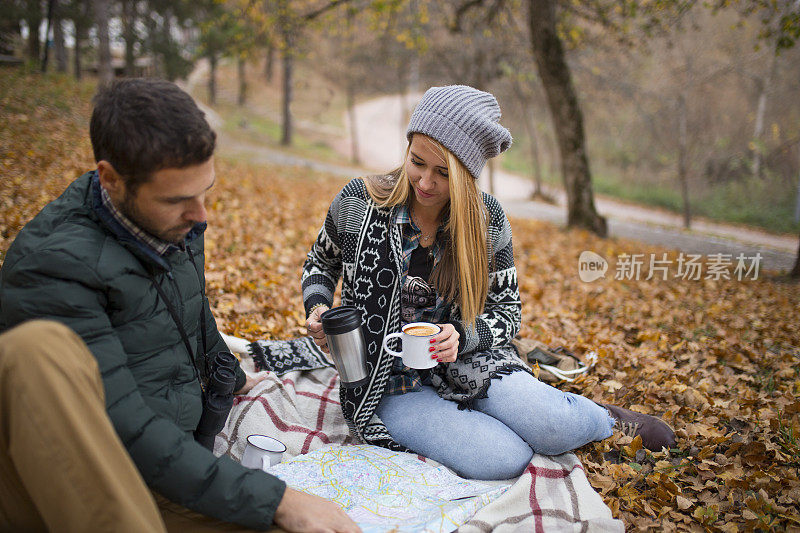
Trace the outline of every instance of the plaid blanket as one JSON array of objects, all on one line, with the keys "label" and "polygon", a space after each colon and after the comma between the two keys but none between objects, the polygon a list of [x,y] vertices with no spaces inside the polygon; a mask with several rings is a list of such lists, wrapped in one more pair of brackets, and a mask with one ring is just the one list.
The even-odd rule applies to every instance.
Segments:
[{"label": "plaid blanket", "polygon": [[[346,445],[357,443],[350,435],[340,407],[338,373],[322,358],[311,364],[295,359],[297,368],[283,364],[278,373],[272,370],[257,371],[253,357],[246,356],[242,358],[242,368],[250,374],[267,375],[249,394],[237,397],[225,427],[216,439],[214,452],[218,455],[228,454],[238,461],[242,458],[248,434],[263,434],[279,439],[287,446],[286,458],[304,454],[330,444]],[[459,533],[558,531],[617,532],[625,530],[621,521],[613,519],[610,510],[590,485],[580,462],[573,453],[552,457],[535,455],[525,471],[504,494],[481,509],[469,520],[458,528]],[[307,345],[304,340],[282,341],[295,344],[278,347],[286,361],[290,352],[302,351]],[[266,368],[270,368],[268,352]],[[263,359],[258,366],[265,369]]]},{"label": "plaid blanket", "polygon": [[458,533],[511,533],[557,531],[592,532],[622,532],[625,528],[620,520],[613,519],[610,510],[590,485],[580,462],[575,454],[568,453],[557,456],[546,456],[535,454],[522,476],[518,478],[511,488],[496,500],[478,511],[471,519],[457,529]]}]

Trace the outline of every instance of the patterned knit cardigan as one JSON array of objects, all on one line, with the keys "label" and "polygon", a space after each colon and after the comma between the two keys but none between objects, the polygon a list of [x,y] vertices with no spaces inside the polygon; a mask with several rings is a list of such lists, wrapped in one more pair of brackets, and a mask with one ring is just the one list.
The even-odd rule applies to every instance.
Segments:
[{"label": "patterned knit cardigan", "polygon": [[[333,200],[322,228],[304,263],[302,279],[303,296],[306,313],[317,304],[331,305],[338,280],[343,277],[342,304],[354,306],[360,310],[365,321],[362,327],[367,348],[367,365],[371,380],[359,388],[341,388],[342,410],[353,435],[369,443],[399,450],[404,449],[393,440],[375,412],[384,392],[392,367],[394,357],[382,350],[382,340],[387,334],[401,330],[400,302],[402,245],[400,228],[394,222],[394,210],[380,208],[372,201],[361,178],[351,180]],[[491,379],[519,370],[530,371],[509,344],[519,330],[521,310],[510,225],[497,199],[482,192],[489,215],[488,238],[493,268],[489,280],[490,288],[483,313],[477,317],[475,328],[458,328],[466,333],[456,362],[438,365],[432,376],[433,385],[441,397],[459,402],[460,408],[469,407],[475,399],[485,397]],[[460,321],[460,315],[456,304],[450,309],[450,322]]]}]

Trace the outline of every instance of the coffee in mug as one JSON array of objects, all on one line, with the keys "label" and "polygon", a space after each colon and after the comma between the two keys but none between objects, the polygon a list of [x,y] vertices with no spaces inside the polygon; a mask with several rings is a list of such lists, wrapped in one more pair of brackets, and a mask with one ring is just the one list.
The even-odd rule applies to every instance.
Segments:
[{"label": "coffee in mug", "polygon": [[410,335],[417,336],[431,336],[437,334],[439,330],[438,326],[418,325],[410,325],[402,329],[404,332]]},{"label": "coffee in mug", "polygon": [[[402,329],[402,332],[398,332],[387,335],[383,341],[383,348],[390,354],[396,357],[401,357],[405,366],[417,369],[424,369],[431,368],[437,365],[438,361],[431,358],[430,346],[434,346],[430,343],[430,338],[442,331],[439,325],[423,322],[416,322],[405,325]],[[391,350],[387,345],[388,341],[393,338],[401,338],[402,350],[398,352]]]}]

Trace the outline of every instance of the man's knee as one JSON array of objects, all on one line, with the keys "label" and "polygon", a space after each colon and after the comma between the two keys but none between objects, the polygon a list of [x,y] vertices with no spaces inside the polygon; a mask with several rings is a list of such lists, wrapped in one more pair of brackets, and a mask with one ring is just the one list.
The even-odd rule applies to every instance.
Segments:
[{"label": "man's knee", "polygon": [[20,351],[27,350],[39,343],[68,338],[75,334],[69,328],[58,322],[51,320],[31,320],[18,325],[8,330],[2,334],[3,346],[4,351]]},{"label": "man's knee", "polygon": [[41,365],[72,366],[79,365],[96,372],[97,367],[96,362],[79,336],[66,326],[58,322],[50,320],[34,320],[20,324],[0,335],[0,367],[10,370],[33,369]]}]

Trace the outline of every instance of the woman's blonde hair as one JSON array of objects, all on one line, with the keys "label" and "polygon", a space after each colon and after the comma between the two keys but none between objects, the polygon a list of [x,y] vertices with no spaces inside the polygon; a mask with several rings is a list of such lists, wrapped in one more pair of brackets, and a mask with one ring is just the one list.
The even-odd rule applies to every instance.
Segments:
[{"label": "woman's blonde hair", "polygon": [[[489,244],[487,240],[488,213],[475,180],[463,164],[448,150],[437,141],[426,136],[426,140],[438,151],[448,168],[450,200],[442,216],[450,215],[445,230],[446,238],[443,244],[443,256],[432,271],[431,282],[441,296],[459,306],[462,320],[469,326],[473,326],[477,316],[483,312],[489,287]],[[385,176],[372,176],[365,180],[368,192],[377,205],[384,208],[410,204],[412,190],[404,164]],[[406,150],[407,160],[410,145]]]}]

